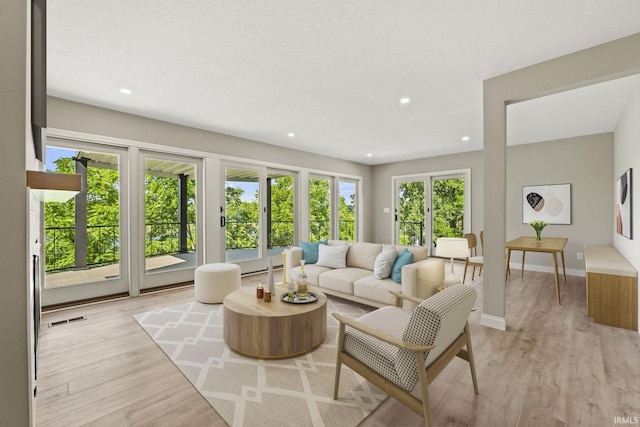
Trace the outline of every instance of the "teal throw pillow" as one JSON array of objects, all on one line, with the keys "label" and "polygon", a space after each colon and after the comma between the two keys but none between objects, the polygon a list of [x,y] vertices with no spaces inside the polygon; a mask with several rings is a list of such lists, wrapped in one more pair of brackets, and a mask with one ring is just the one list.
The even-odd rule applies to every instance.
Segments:
[{"label": "teal throw pillow", "polygon": [[303,254],[303,258],[306,264],[313,264],[317,263],[318,259],[318,254],[319,244],[327,244],[328,242],[327,240],[323,240],[319,242],[301,242],[301,246]]},{"label": "teal throw pillow", "polygon": [[414,259],[414,255],[405,248],[397,256],[392,268],[391,277],[393,281],[399,284],[401,283],[401,271],[403,266],[407,264],[413,263]]}]

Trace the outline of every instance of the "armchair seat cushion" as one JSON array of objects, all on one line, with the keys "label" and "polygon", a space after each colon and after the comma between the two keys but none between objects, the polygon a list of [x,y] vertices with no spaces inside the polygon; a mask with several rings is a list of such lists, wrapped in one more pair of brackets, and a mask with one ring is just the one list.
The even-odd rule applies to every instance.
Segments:
[{"label": "armchair seat cushion", "polygon": [[[372,337],[354,329],[346,327],[344,339],[344,351],[366,365],[371,367],[388,380],[403,388],[402,380],[396,369],[396,360],[399,348]],[[396,337],[402,337],[412,314],[396,306],[387,306],[376,310],[357,319],[359,322]]]}]

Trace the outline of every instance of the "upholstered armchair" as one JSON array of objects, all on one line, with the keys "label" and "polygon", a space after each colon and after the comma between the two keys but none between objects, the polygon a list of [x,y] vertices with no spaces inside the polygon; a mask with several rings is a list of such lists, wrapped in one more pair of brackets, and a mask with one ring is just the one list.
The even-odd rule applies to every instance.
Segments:
[{"label": "upholstered armchair", "polygon": [[[456,355],[469,362],[474,390],[478,395],[478,389],[470,335],[467,319],[477,299],[477,292],[473,287],[461,284],[451,286],[423,301],[411,297],[407,298],[420,304],[410,313],[398,307],[389,306],[377,309],[355,320],[333,313],[334,317],[340,322],[333,398],[338,400],[341,365],[344,364],[424,418],[427,425],[432,426],[428,386]],[[399,307],[401,299],[408,297],[394,292]],[[419,398],[411,393],[418,385],[420,391]]]}]

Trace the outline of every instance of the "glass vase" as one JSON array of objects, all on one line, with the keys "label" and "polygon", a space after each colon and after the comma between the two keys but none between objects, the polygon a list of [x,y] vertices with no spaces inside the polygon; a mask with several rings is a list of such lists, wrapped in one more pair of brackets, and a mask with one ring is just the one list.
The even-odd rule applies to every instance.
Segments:
[{"label": "glass vase", "polygon": [[308,289],[307,276],[304,271],[304,261],[301,261],[301,269],[299,274],[297,278],[297,293],[298,297],[303,298],[307,297],[308,293]]}]

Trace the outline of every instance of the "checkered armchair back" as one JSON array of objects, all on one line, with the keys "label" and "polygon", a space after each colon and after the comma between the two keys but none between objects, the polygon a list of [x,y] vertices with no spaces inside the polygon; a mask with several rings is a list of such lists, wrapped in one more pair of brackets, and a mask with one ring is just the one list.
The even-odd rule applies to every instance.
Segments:
[{"label": "checkered armchair back", "polygon": [[[426,367],[446,350],[453,341],[462,333],[477,298],[477,292],[473,287],[466,285],[454,285],[448,287],[443,291],[436,294],[419,304],[412,313],[402,336],[403,340],[419,345],[435,345],[435,349],[425,352],[425,361]],[[416,368],[416,360],[414,354],[410,351],[399,349],[395,357],[395,370],[400,381],[399,386],[409,391],[413,389],[418,381],[418,372]]]}]

